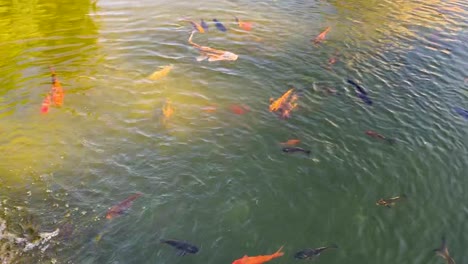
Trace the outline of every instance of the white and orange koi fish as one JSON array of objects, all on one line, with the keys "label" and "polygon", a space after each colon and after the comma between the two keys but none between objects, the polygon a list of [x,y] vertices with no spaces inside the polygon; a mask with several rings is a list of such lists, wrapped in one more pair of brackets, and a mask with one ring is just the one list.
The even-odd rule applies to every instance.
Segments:
[{"label": "white and orange koi fish", "polygon": [[210,62],[215,61],[222,61],[224,60],[229,61],[233,61],[237,60],[238,56],[238,55],[228,51],[219,50],[205,46],[202,46],[192,42],[192,38],[195,31],[192,31],[192,32],[188,40],[189,43],[193,46],[198,49],[200,53],[200,57],[197,57],[197,61],[202,61],[206,59]]}]

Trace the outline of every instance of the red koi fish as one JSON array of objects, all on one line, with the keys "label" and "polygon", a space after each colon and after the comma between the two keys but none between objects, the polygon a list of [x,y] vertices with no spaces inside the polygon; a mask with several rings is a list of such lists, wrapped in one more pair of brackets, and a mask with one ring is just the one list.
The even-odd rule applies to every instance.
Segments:
[{"label": "red koi fish", "polygon": [[244,257],[240,259],[234,261],[232,264],[262,264],[276,258],[280,257],[284,255],[284,252],[281,252],[283,245],[278,251],[270,255],[264,255],[248,257],[247,255],[244,255]]},{"label": "red koi fish", "polygon": [[390,138],[386,138],[386,137],[376,132],[371,130],[368,130],[364,132],[366,133],[366,134],[371,137],[380,139],[385,140],[389,143],[391,144],[395,143],[395,140]]},{"label": "red koi fish", "polygon": [[314,44],[316,45],[325,40],[325,38],[328,33],[331,29],[331,27],[327,27],[324,31],[317,36],[313,41]]},{"label": "red koi fish", "polygon": [[231,112],[233,112],[235,114],[241,115],[245,114],[249,111],[251,110],[246,106],[244,105],[231,105],[230,108]]},{"label": "red koi fish", "polygon": [[296,145],[300,143],[300,140],[298,139],[290,139],[285,142],[282,142],[279,144],[283,145],[292,146]]},{"label": "red koi fish", "polygon": [[41,113],[48,113],[51,102],[51,98],[50,94],[47,94],[42,103],[41,108]]},{"label": "red koi fish", "polygon": [[106,215],[106,219],[111,219],[117,216],[119,216],[121,215],[132,206],[133,201],[135,200],[143,194],[141,193],[137,193],[133,195],[132,195],[124,200],[118,204],[113,206],[108,210]]},{"label": "red koi fish", "polygon": [[56,74],[54,68],[51,67],[50,70],[51,70],[52,80],[52,86],[51,90],[52,96],[52,100],[55,106],[59,106],[59,107],[63,105],[64,96],[64,92],[62,87],[56,76]]},{"label": "red koi fish", "polygon": [[240,28],[244,30],[249,31],[252,29],[252,24],[251,22],[247,22],[241,21],[238,17],[234,16],[236,22]]}]

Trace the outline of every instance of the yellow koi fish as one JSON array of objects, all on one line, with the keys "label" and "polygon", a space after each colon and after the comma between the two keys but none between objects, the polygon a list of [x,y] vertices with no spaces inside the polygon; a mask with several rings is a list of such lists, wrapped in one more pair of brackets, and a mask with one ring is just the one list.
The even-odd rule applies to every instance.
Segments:
[{"label": "yellow koi fish", "polygon": [[161,67],[161,69],[156,71],[148,77],[151,80],[158,80],[168,75],[171,70],[173,69],[173,65],[169,65]]}]

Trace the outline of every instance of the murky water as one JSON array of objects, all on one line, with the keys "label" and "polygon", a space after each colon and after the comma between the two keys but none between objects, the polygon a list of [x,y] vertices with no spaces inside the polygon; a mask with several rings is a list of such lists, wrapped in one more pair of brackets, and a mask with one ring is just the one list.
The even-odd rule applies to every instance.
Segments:
[{"label": "murky water", "polygon": [[[10,1],[0,0],[0,152],[0,263],[230,263],[246,254],[250,256],[273,253],[283,244],[285,255],[271,263],[292,263],[295,251],[336,243],[340,249],[323,253],[319,258],[319,263],[444,263],[431,250],[439,246],[441,236],[445,234],[452,257],[460,264],[468,261],[467,217],[468,121],[453,111],[453,106],[468,109],[468,22],[468,6],[465,1],[244,1],[97,1]],[[192,27],[182,18],[204,19],[210,23],[208,33],[194,35],[194,43],[238,53],[239,59],[233,62],[196,62],[199,52],[187,43]],[[269,99],[280,97],[292,84],[299,92],[298,107],[286,121],[268,111]],[[41,103],[51,86],[49,68],[52,64],[66,93],[63,107],[40,114]],[[179,257],[173,248],[158,243],[163,237],[191,241],[201,249],[197,255]],[[142,193],[125,215],[109,220],[104,217],[109,208],[136,192]],[[300,147],[312,150],[310,155],[282,153],[280,142],[296,138],[301,140]],[[347,78],[354,79],[366,89],[374,105],[366,105],[357,97]],[[391,209],[374,205],[377,200],[405,193],[409,197]],[[173,69],[165,78],[151,80],[147,77],[160,67],[173,64]],[[243,31],[234,23],[233,14],[254,24],[251,31]],[[367,129],[397,140],[394,146],[365,134]],[[314,47],[311,40],[328,26],[332,27],[324,42]],[[162,109],[168,99],[173,104],[173,116],[162,121]],[[229,30],[225,33],[215,29],[212,18],[220,19]],[[244,105],[248,108],[242,116],[232,112],[231,105]],[[335,55],[338,62],[329,67],[328,60]],[[336,89],[337,95],[325,92],[327,88]]]}]

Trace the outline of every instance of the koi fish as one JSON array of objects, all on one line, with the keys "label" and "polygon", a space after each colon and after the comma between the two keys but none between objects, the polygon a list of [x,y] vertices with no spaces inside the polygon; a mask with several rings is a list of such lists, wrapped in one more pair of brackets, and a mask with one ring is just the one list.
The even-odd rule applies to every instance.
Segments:
[{"label": "koi fish", "polygon": [[324,251],[328,249],[337,249],[338,247],[338,246],[334,244],[329,246],[316,248],[312,248],[306,249],[298,252],[293,256],[297,259],[304,259],[309,260],[313,259],[317,257]]},{"label": "koi fish", "polygon": [[280,257],[284,255],[284,252],[281,252],[283,246],[279,248],[278,251],[270,255],[264,255],[254,256],[248,257],[250,256],[245,255],[240,259],[235,260],[232,264],[262,264],[266,262],[271,261],[272,259]]},{"label": "koi fish", "polygon": [[395,140],[390,138],[386,138],[386,137],[376,132],[371,130],[367,130],[366,132],[365,130],[365,134],[371,137],[380,139],[385,140],[389,143],[391,144],[395,143]]},{"label": "koi fish", "polygon": [[283,145],[292,146],[296,145],[300,143],[300,140],[298,139],[290,139],[285,142],[279,143]]},{"label": "koi fish", "polygon": [[203,19],[201,19],[201,23],[200,23],[202,28],[206,31],[208,31],[209,26],[208,25]]},{"label": "koi fish", "polygon": [[310,150],[306,150],[302,148],[296,147],[286,147],[281,150],[284,152],[289,153],[302,152],[308,155],[310,155],[311,151]]},{"label": "koi fish", "polygon": [[156,71],[149,76],[148,78],[151,80],[158,80],[168,75],[173,68],[173,65],[168,65],[160,67],[161,69]]},{"label": "koi fish", "polygon": [[50,67],[52,78],[52,86],[51,90],[52,96],[52,102],[53,102],[55,106],[59,106],[59,107],[63,105],[64,96],[64,92],[62,87],[56,76],[56,74],[54,68]]},{"label": "koi fish", "polygon": [[247,113],[250,109],[247,107],[243,105],[231,105],[230,108],[231,112],[235,113],[236,114],[241,115]]},{"label": "koi fish", "polygon": [[238,55],[235,54],[227,51],[219,50],[205,46],[202,46],[192,42],[192,39],[194,32],[193,30],[188,40],[189,44],[193,46],[198,49],[201,55],[197,59],[197,61],[202,61],[206,59],[210,62],[215,61],[222,61],[224,60],[229,61],[233,61],[237,60],[238,56]]},{"label": "koi fish", "polygon": [[462,116],[466,119],[468,119],[468,111],[459,107],[455,107],[453,108],[455,112]]},{"label": "koi fish", "polygon": [[440,247],[436,249],[433,250],[436,254],[437,255],[445,259],[447,263],[448,264],[455,264],[455,263],[454,259],[450,256],[447,245],[445,236],[443,236],[442,239],[442,243]]},{"label": "koi fish", "polygon": [[365,91],[363,87],[362,87],[352,80],[348,79],[347,82],[352,85],[356,87],[357,90],[361,93],[365,95],[367,95],[367,92]]},{"label": "koi fish", "polygon": [[331,29],[331,27],[327,27],[324,31],[317,36],[313,41],[315,45],[316,45],[323,41],[328,33]]},{"label": "koi fish", "polygon": [[298,98],[298,96],[297,95],[293,93],[294,88],[292,88],[289,90],[279,98],[276,101],[272,98],[270,98],[270,103],[269,110],[272,112],[279,112],[281,118],[289,118],[290,116],[291,111],[297,107],[297,103],[296,102]]},{"label": "koi fish", "polygon": [[220,22],[218,21],[220,20],[214,19],[213,20],[215,23],[216,28],[221,31],[224,32],[228,31],[227,30],[227,28]]},{"label": "koi fish", "polygon": [[182,20],[188,22],[192,25],[195,30],[201,33],[205,33],[205,31],[204,27],[196,22],[195,22],[191,20]]},{"label": "koi fish", "polygon": [[135,200],[143,194],[141,193],[136,193],[127,198],[118,204],[113,206],[108,210],[106,215],[106,219],[111,219],[117,216],[119,216],[123,214],[124,212],[130,208],[134,200]]},{"label": "koi fish", "polygon": [[48,93],[44,99],[41,106],[41,113],[48,113],[51,102],[51,95]]},{"label": "koi fish", "polygon": [[236,22],[240,28],[244,30],[249,31],[252,29],[252,24],[251,22],[247,22],[241,21],[238,17],[234,16]]},{"label": "koi fish", "polygon": [[178,254],[179,256],[183,256],[187,254],[188,253],[192,254],[196,254],[199,250],[196,246],[184,241],[174,240],[169,240],[163,239],[159,241],[162,243],[164,243],[174,247],[177,249],[178,249]]},{"label": "koi fish", "polygon": [[171,100],[167,99],[162,109],[163,116],[163,120],[164,122],[172,116],[174,112],[174,109],[172,108],[172,104]]},{"label": "koi fish", "polygon": [[383,198],[377,201],[376,204],[377,205],[386,206],[384,207],[390,208],[398,201],[402,199],[408,197],[404,194],[402,194],[402,195],[386,199],[383,199]]}]

